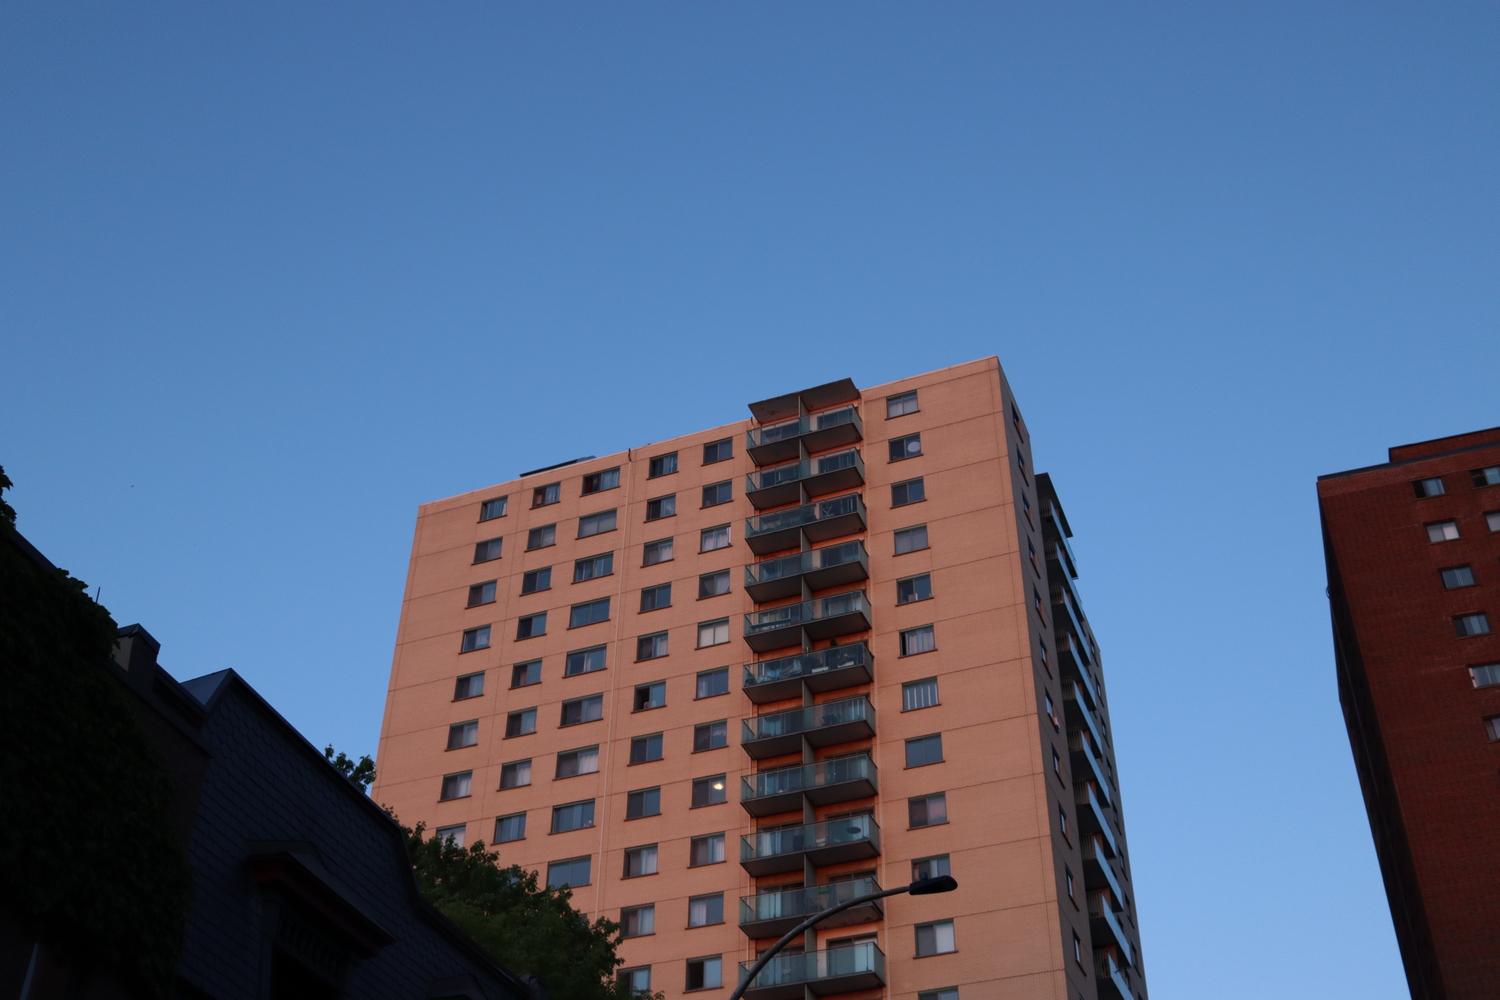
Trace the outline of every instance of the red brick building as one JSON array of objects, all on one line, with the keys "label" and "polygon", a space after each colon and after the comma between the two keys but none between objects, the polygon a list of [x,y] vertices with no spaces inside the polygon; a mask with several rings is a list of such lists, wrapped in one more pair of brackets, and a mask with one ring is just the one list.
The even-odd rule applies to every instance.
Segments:
[{"label": "red brick building", "polygon": [[1500,997],[1500,679],[1500,478],[1500,427],[1391,449],[1386,464],[1321,477],[1318,482],[1340,695],[1412,996],[1418,1000],[1464,1000]]}]

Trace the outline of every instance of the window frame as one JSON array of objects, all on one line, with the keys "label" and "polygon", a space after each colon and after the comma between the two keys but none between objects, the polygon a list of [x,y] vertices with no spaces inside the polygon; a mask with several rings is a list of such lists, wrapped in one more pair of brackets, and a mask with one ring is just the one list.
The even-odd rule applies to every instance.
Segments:
[{"label": "window frame", "polygon": [[[648,458],[648,479],[660,478],[679,472],[678,451],[669,452]],[[657,463],[661,463],[661,468],[659,472]],[[670,463],[670,468],[665,467]]]},{"label": "window frame", "polygon": [[[563,887],[576,888],[592,884],[592,855],[548,862],[546,882],[548,888],[559,888]],[[564,881],[553,885],[553,869],[565,865],[575,869],[580,863],[586,866],[588,881],[577,883]]]},{"label": "window frame", "polygon": [[[888,439],[888,464],[909,460],[923,455],[920,431],[910,434]],[[914,441],[917,450],[912,451],[911,446]],[[898,447],[901,453],[898,455]]]},{"label": "window frame", "polygon": [[[611,596],[605,597],[570,605],[569,612],[569,630],[606,622],[610,620],[611,612]],[[594,616],[601,607],[603,611],[603,618]],[[582,612],[586,620],[578,620]]]},{"label": "window frame", "polygon": [[[919,711],[941,706],[939,679],[936,675],[902,683],[902,712]],[[923,686],[930,683],[935,700],[930,704],[908,706],[908,691],[924,690]]]},{"label": "window frame", "polygon": [[[732,532],[730,523],[700,529],[700,545],[699,554],[704,554],[709,552],[718,551],[732,547]],[[710,547],[705,547],[711,539],[717,541],[722,531],[723,544]]]},{"label": "window frame", "polygon": [[[729,667],[721,667],[697,672],[695,679],[695,701],[725,696],[731,693],[730,688]],[[715,678],[723,676],[723,684],[724,690],[703,694],[704,679]]]},{"label": "window frame", "polygon": [[[572,583],[576,584],[604,578],[615,575],[613,560],[614,551],[607,552],[585,557],[574,559],[574,575]],[[590,569],[590,575],[580,577],[579,573],[587,565]],[[602,572],[592,572],[597,567],[603,561],[604,568]]]},{"label": "window frame", "polygon": [[530,509],[534,509],[555,504],[560,502],[560,481],[533,487],[533,495]]},{"label": "window frame", "polygon": [[[693,753],[708,752],[715,749],[721,749],[728,746],[728,733],[727,718],[704,723],[695,724],[693,738]],[[719,727],[724,741],[716,744],[712,742],[714,727]],[[708,733],[707,746],[699,746],[699,735],[702,731]]]},{"label": "window frame", "polygon": [[[654,922],[655,910],[655,903],[645,903],[621,908],[619,924],[621,929],[620,934],[622,940],[645,936],[651,936],[655,934]],[[639,930],[639,916],[649,913],[650,930]],[[637,928],[634,932],[629,931],[631,918],[635,916]]]},{"label": "window frame", "polygon": [[[649,541],[643,544],[642,567],[657,565],[675,560],[674,551],[674,535],[666,538]],[[654,553],[658,556],[654,559],[648,558]]]},{"label": "window frame", "polygon": [[[905,480],[891,484],[891,508],[903,507],[918,503],[925,502],[925,477],[920,476]],[[911,499],[912,485],[915,484],[918,495],[915,499]],[[906,498],[897,500],[897,490],[904,488],[901,495]]]},{"label": "window frame", "polygon": [[[505,814],[496,817],[495,822],[494,836],[491,843],[510,843],[526,839],[527,812]],[[501,832],[503,823],[508,820],[519,820],[520,835],[511,837],[503,837]]]},{"label": "window frame", "polygon": [[[565,655],[563,677],[569,677],[582,676],[607,669],[607,644],[598,644],[569,651]],[[575,659],[580,657],[586,668],[578,670],[572,669]],[[598,666],[589,666],[595,659],[594,654],[598,654]]]},{"label": "window frame", "polygon": [[[684,992],[697,992],[723,988],[723,961],[722,954],[718,955],[703,956],[687,959],[685,963],[685,981]],[[700,985],[693,986],[693,965],[703,966],[699,971]],[[713,982],[709,981],[709,966],[712,962],[714,973]]]},{"label": "window frame", "polygon": [[[484,682],[486,671],[481,670],[460,675],[455,678],[455,687],[453,701],[462,701],[484,696]],[[477,690],[473,689],[475,685],[471,682],[478,678]]]},{"label": "window frame", "polygon": [[[508,495],[491,498],[480,502],[481,509],[479,519],[479,523],[502,518],[508,515]],[[496,503],[500,504],[499,513],[489,514],[491,506]]]},{"label": "window frame", "polygon": [[[643,614],[666,609],[672,607],[672,585],[670,581],[666,583],[643,587],[640,592],[640,608],[638,613]],[[647,594],[653,595],[650,608],[647,605]],[[658,602],[657,598],[664,593],[665,597],[665,602]]]},{"label": "window frame", "polygon": [[[733,479],[704,485],[701,489],[701,499],[700,510],[729,503],[733,501],[733,494],[732,489]],[[715,491],[714,498],[710,498],[710,490]]]},{"label": "window frame", "polygon": [[[538,706],[508,711],[506,717],[506,727],[502,739],[518,738],[527,735],[532,735],[536,733],[536,723],[538,711]],[[520,731],[512,733],[511,719],[518,719],[523,720],[516,728]],[[530,719],[530,729],[525,728],[525,719],[528,715]]]},{"label": "window frame", "polygon": [[[727,831],[690,836],[688,868],[704,867],[716,864],[728,864],[727,837]],[[700,852],[698,848],[700,844],[705,846],[703,853],[712,856],[715,852],[711,846],[716,842],[718,846],[717,853],[721,856],[716,859],[699,861],[695,860]]]},{"label": "window frame", "polygon": [[[659,679],[654,681],[639,683],[634,686],[632,701],[632,714],[639,712],[651,711],[666,707],[666,679]],[[662,699],[659,703],[653,704],[651,695],[659,691]],[[642,692],[646,693],[645,703],[642,705]]]},{"label": "window frame", "polygon": [[[704,600],[729,594],[732,589],[732,578],[730,569],[725,569],[699,575],[698,600]],[[725,589],[712,593],[705,593],[705,585],[708,581],[723,579]]]},{"label": "window frame", "polygon": [[[676,516],[675,504],[676,493],[648,499],[646,503],[646,522],[661,520]],[[662,511],[664,507],[670,507],[670,511],[663,513]],[[653,516],[653,505],[656,505],[656,512]]]},{"label": "window frame", "polygon": [[[499,536],[483,540],[475,543],[475,552],[472,565],[477,565],[501,559],[503,555],[503,548],[504,536]],[[494,555],[488,554],[492,545]],[[482,559],[480,553],[485,553]]]},{"label": "window frame", "polygon": [[[578,518],[578,529],[577,540],[593,537],[618,530],[618,508],[613,508],[606,510],[600,511],[587,515],[583,515]],[[607,517],[609,527],[600,527],[595,530],[584,533],[586,523],[604,524]]]},{"label": "window frame", "polygon": [[[655,843],[623,849],[622,879],[639,878],[659,874],[659,844]],[[632,875],[630,861],[632,855],[639,855],[644,858],[646,850],[650,852],[652,867],[650,871],[638,871]]]},{"label": "window frame", "polygon": [[[697,626],[697,642],[696,649],[712,648],[717,646],[732,643],[732,637],[729,617],[724,617],[700,622]],[[722,628],[724,638],[718,641],[704,642],[705,629],[710,630],[710,638],[716,638],[719,634],[719,628]]]},{"label": "window frame", "polygon": [[[580,496],[589,496],[619,488],[621,467],[617,466],[612,468],[582,475],[580,483]],[[599,484],[591,487],[591,481],[595,481]]]},{"label": "window frame", "polygon": [[[637,636],[636,662],[644,662],[665,657],[669,652],[669,629]],[[641,655],[647,642],[651,642],[652,654],[647,656]],[[659,644],[661,652],[654,652]]]},{"label": "window frame", "polygon": [[469,585],[468,600],[465,608],[474,608],[496,603],[498,580],[491,580]]},{"label": "window frame", "polygon": [[[500,781],[498,789],[502,791],[518,788],[530,787],[532,783],[534,758],[525,758],[502,763]],[[509,785],[505,784],[507,774],[522,775],[523,768],[526,781],[513,783]]]},{"label": "window frame", "polygon": [[[930,549],[930,539],[927,522],[898,529],[893,532],[893,554],[897,556]],[[916,532],[920,532],[922,544],[911,548],[901,549],[902,538],[916,538]]]},{"label": "window frame", "polygon": [[[1471,564],[1464,564],[1455,566],[1446,567],[1439,570],[1440,576],[1444,590],[1454,590],[1477,586]],[[1466,578],[1466,582],[1450,582],[1449,574],[1455,574],[1454,579],[1462,581]]]},{"label": "window frame", "polygon": [[[908,830],[923,829],[935,826],[946,825],[949,821],[946,805],[946,792],[936,792],[907,798],[908,808]],[[941,801],[942,805],[942,819],[938,821],[933,821],[931,803]],[[919,824],[912,822],[915,817],[914,808],[916,803],[921,803],[925,817],[923,822]]]},{"label": "window frame", "polygon": [[[734,457],[733,450],[733,437],[727,437],[710,442],[706,442],[703,446],[703,460],[701,464],[705,466],[730,460]],[[728,452],[720,455],[720,449],[724,449]],[[710,449],[714,449],[713,453],[714,457],[710,457]]]},{"label": "window frame", "polygon": [[[951,918],[926,922],[914,925],[915,953],[916,958],[932,957],[957,953],[955,921]],[[922,948],[924,931],[931,932],[933,950],[923,952]],[[942,938],[941,928],[946,928],[949,947],[945,950],[941,948]]]},{"label": "window frame", "polygon": [[[491,625],[487,624],[463,630],[462,634],[460,654],[470,653],[491,648]],[[473,643],[469,642],[472,635]]]},{"label": "window frame", "polygon": [[[474,719],[450,724],[446,751],[453,751],[477,746],[479,741],[478,732],[480,720]],[[461,741],[467,736],[473,737],[466,742]],[[458,742],[454,741],[457,736]]]},{"label": "window frame", "polygon": [[[1439,544],[1461,539],[1462,533],[1458,526],[1456,518],[1449,518],[1444,520],[1424,524],[1430,544]],[[1443,537],[1434,537],[1434,529],[1443,529]],[[1454,532],[1451,537],[1446,535],[1446,529],[1451,526]]]},{"label": "window frame", "polygon": [[[549,827],[549,832],[553,834],[567,833],[582,830],[595,828],[597,816],[596,799],[591,798],[552,806],[552,821]],[[586,811],[587,821],[576,826],[572,826],[560,829],[558,825],[559,818],[565,810],[579,809],[582,817]],[[587,807],[585,812],[582,807]]]},{"label": "window frame", "polygon": [[[696,778],[692,779],[690,805],[690,809],[706,808],[717,805],[728,804],[729,784],[726,773]],[[710,796],[710,801],[699,801],[699,788],[709,789],[706,795]],[[717,781],[723,786],[716,790],[712,784]],[[714,793],[718,793],[721,797],[715,800],[711,798]]]},{"label": "window frame", "polygon": [[[559,729],[603,720],[603,694],[599,693],[566,700],[561,703]],[[566,721],[568,708],[574,705],[585,706],[592,702],[596,702],[599,707],[599,715],[593,718],[584,717],[574,722]],[[586,715],[585,709],[581,706],[579,710],[580,715]]]},{"label": "window frame", "polygon": [[[627,791],[626,815],[625,820],[629,821],[661,815],[661,786],[652,786],[644,788]],[[641,811],[636,815],[631,815],[633,801],[640,801],[643,810],[648,806],[654,805],[654,811]]]},{"label": "window frame", "polygon": [[[565,780],[600,773],[600,746],[596,744],[557,752],[555,758],[554,781]],[[581,764],[587,758],[579,755],[588,755],[592,751],[593,770],[581,770]],[[574,770],[567,774],[563,774],[564,760],[570,758],[574,760]]]},{"label": "window frame", "polygon": [[[921,412],[918,394],[919,390],[912,390],[890,395],[883,398],[886,404],[886,420],[894,419],[914,413]],[[904,408],[908,400],[914,405],[909,409]],[[899,407],[899,412],[892,412],[893,407]]]},{"label": "window frame", "polygon": [[[929,653],[937,650],[935,635],[935,624],[929,623],[899,631],[900,653],[901,658]],[[929,636],[931,644],[927,649],[912,649],[908,638],[920,636],[924,634]]]},{"label": "window frame", "polygon": [[556,523],[533,527],[528,529],[526,551],[534,551],[556,545]]},{"label": "window frame", "polygon": [[[472,797],[473,771],[471,769],[444,774],[442,778],[439,801],[454,801],[460,799]],[[456,793],[449,795],[450,781]],[[461,792],[457,791],[461,786],[463,790]]]},{"label": "window frame", "polygon": [[[929,766],[944,762],[942,739],[942,732],[904,739],[904,751],[905,769],[912,769]],[[918,750],[919,761],[913,763],[913,748]],[[935,760],[931,756],[931,749],[935,745],[937,754]]]},{"label": "window frame", "polygon": [[525,596],[530,594],[543,592],[551,590],[551,577],[552,565],[523,572],[522,579],[521,595]]},{"label": "window frame", "polygon": [[[664,732],[631,736],[627,762],[627,766],[632,766],[664,760]],[[646,747],[644,754],[649,754],[653,748],[654,741],[655,756],[641,755],[638,760],[636,751],[638,746]]]},{"label": "window frame", "polygon": [[[1423,499],[1446,495],[1446,485],[1442,475],[1430,477],[1425,477],[1411,482],[1416,499]],[[1431,484],[1436,484],[1436,492],[1430,492]]]},{"label": "window frame", "polygon": [[[687,925],[689,929],[701,927],[717,926],[725,923],[724,908],[724,901],[725,893],[721,891],[692,896],[688,897],[688,920]],[[705,917],[712,916],[712,902],[717,902],[718,919],[707,919],[695,922],[694,917],[694,904],[705,904]]]},{"label": "window frame", "polygon": [[[931,576],[929,572],[896,579],[897,593],[897,607],[932,599]],[[912,584],[915,588],[919,581],[926,581],[926,594],[915,596],[907,600],[902,600],[902,584]]]},{"label": "window frame", "polygon": [[[543,611],[519,617],[517,623],[516,641],[522,641],[526,639],[538,638],[546,635],[547,611]],[[539,623],[540,629],[536,629]]]}]

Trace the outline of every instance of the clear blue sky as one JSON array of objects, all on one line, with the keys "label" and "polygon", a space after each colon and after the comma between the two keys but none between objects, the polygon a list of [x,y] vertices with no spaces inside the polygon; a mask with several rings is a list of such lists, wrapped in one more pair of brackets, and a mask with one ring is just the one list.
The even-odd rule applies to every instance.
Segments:
[{"label": "clear blue sky", "polygon": [[1335,693],[1314,487],[1316,474],[1383,461],[1385,446],[1497,424],[1497,150],[1500,11],[1486,4],[443,3],[22,4],[0,7],[0,451],[28,537],[101,592],[118,621],[145,623],[179,678],[235,667],[314,741],[374,752],[416,505],[581,454],[604,453],[745,416],[744,402],[848,375],[864,385],[998,353],[1076,528],[1084,597],[1105,652],[1153,1000],[1389,1000],[1407,995]]}]

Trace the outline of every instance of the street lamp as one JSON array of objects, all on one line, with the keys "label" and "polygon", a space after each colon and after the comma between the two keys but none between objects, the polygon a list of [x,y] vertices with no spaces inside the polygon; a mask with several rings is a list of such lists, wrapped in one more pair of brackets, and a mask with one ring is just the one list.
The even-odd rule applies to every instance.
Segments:
[{"label": "street lamp", "polygon": [[957,888],[957,881],[951,875],[940,875],[916,880],[906,886],[870,893],[837,903],[805,920],[789,931],[759,958],[730,996],[728,1000],[741,1000],[745,991],[769,962],[790,942],[823,920],[846,909],[888,896],[905,893],[920,895],[948,892]]}]

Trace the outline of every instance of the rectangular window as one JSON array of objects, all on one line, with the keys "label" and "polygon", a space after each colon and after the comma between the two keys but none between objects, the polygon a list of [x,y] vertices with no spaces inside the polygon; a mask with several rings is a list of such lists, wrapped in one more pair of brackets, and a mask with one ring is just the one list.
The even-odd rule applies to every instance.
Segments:
[{"label": "rectangular window", "polygon": [[960,1000],[959,991],[957,987],[936,990],[924,991],[918,994],[918,1000]]},{"label": "rectangular window", "polygon": [[658,733],[649,735],[634,737],[631,743],[629,764],[634,765],[663,759],[663,734]]},{"label": "rectangular window", "polygon": [[634,711],[644,711],[664,707],[666,703],[666,686],[665,681],[660,681],[636,686],[633,701]]},{"label": "rectangular window", "polygon": [[569,628],[575,628],[597,623],[607,621],[610,615],[610,598],[606,597],[594,601],[573,605],[570,610]]},{"label": "rectangular window", "polygon": [[690,867],[721,863],[725,861],[725,836],[722,832],[710,835],[695,837],[690,841]]},{"label": "rectangular window", "polygon": [[668,632],[662,632],[638,637],[636,661],[642,661],[666,656],[668,652]]},{"label": "rectangular window", "polygon": [[628,878],[638,877],[658,873],[658,848],[655,844],[628,849],[624,853],[624,872],[623,877]]},{"label": "rectangular window", "polygon": [[531,782],[532,761],[528,759],[503,764],[502,768],[500,790],[529,786]]},{"label": "rectangular window", "polygon": [[717,483],[702,487],[702,502],[701,506],[705,508],[726,503],[732,501],[732,483],[728,481]]},{"label": "rectangular window", "polygon": [[523,575],[523,581],[521,591],[523,595],[551,589],[551,566],[526,572]]},{"label": "rectangular window", "polygon": [[456,679],[454,701],[463,700],[481,696],[483,692],[484,671],[461,676]]},{"label": "rectangular window", "polygon": [[558,753],[556,763],[555,779],[559,779],[589,774],[597,773],[599,768],[598,746],[594,746]]},{"label": "rectangular window", "polygon": [[627,819],[635,819],[660,814],[660,787],[637,790],[629,792],[627,796]]},{"label": "rectangular window", "polygon": [[487,625],[472,629],[466,630],[462,634],[461,652],[470,652],[490,647],[490,626]]},{"label": "rectangular window", "polygon": [[468,594],[467,607],[473,607],[493,603],[496,599],[496,588],[497,582],[493,580],[470,586]]},{"label": "rectangular window", "polygon": [[441,786],[440,799],[445,801],[460,798],[469,797],[471,793],[472,771],[444,775]]},{"label": "rectangular window", "polygon": [[911,877],[913,881],[929,878],[943,876],[951,874],[948,854],[913,860]]},{"label": "rectangular window", "polygon": [[1500,685],[1500,663],[1469,667],[1474,688]]},{"label": "rectangular window", "polygon": [[594,827],[594,800],[553,807],[551,833],[567,832],[578,829]]},{"label": "rectangular window", "polygon": [[918,399],[916,390],[892,396],[886,397],[887,419],[918,412]]},{"label": "rectangular window", "polygon": [[1484,719],[1487,737],[1491,742],[1500,741],[1500,716],[1491,716]]},{"label": "rectangular window", "polygon": [[694,752],[704,751],[727,746],[727,722],[722,720],[714,722],[696,725],[694,731]]},{"label": "rectangular window", "polygon": [[719,441],[709,443],[704,445],[703,456],[703,464],[707,465],[727,460],[732,457],[732,439],[727,438]]},{"label": "rectangular window", "polygon": [[728,618],[699,623],[697,648],[703,648],[728,643],[730,639]]},{"label": "rectangular window", "polygon": [[1444,569],[1440,571],[1444,589],[1455,589],[1474,586],[1475,582],[1471,567],[1467,565]]},{"label": "rectangular window", "polygon": [[503,843],[517,841],[525,839],[526,817],[525,812],[498,817],[496,820],[494,838],[494,843]]},{"label": "rectangular window", "polygon": [[895,554],[898,555],[929,548],[926,524],[899,530],[895,531]]},{"label": "rectangular window", "polygon": [[1426,525],[1426,529],[1430,542],[1434,543],[1457,539],[1461,536],[1455,521],[1449,520]]},{"label": "rectangular window", "polygon": [[555,544],[556,534],[556,524],[549,524],[528,530],[527,547],[528,551],[551,546]]},{"label": "rectangular window", "polygon": [[673,560],[673,539],[667,538],[646,543],[643,549],[643,566],[649,566]]},{"label": "rectangular window", "polygon": [[619,970],[616,975],[620,987],[629,995],[648,994],[652,993],[651,982],[651,966],[643,966]]},{"label": "rectangular window", "polygon": [[727,801],[727,790],[728,784],[725,775],[716,775],[709,777],[694,779],[692,790],[692,800],[691,804],[693,808],[723,803]]},{"label": "rectangular window", "polygon": [[1065,839],[1070,839],[1069,823],[1067,812],[1063,806],[1059,804],[1058,808],[1059,828],[1060,832]]},{"label": "rectangular window", "polygon": [[903,711],[909,711],[932,707],[939,705],[938,680],[934,677],[911,682],[904,683],[902,687]]},{"label": "rectangular window", "polygon": [[578,538],[590,537],[595,535],[612,531],[616,529],[616,510],[609,510],[585,516],[579,519]]},{"label": "rectangular window", "polygon": [[547,612],[543,612],[523,617],[518,620],[516,638],[520,640],[546,635]]},{"label": "rectangular window", "polygon": [[640,609],[642,613],[671,607],[671,584],[667,583],[653,587],[643,588],[641,594]]},{"label": "rectangular window", "polygon": [[696,927],[713,925],[723,923],[723,893],[713,894],[689,898],[689,914],[688,927]]},{"label": "rectangular window", "polygon": [[917,957],[924,957],[933,955],[950,953],[956,951],[953,921],[950,920],[920,925],[915,928]]},{"label": "rectangular window", "polygon": [[700,532],[700,552],[706,552],[721,549],[727,547],[731,544],[730,527],[728,524],[705,529]]},{"label": "rectangular window", "polygon": [[1081,966],[1083,965],[1083,955],[1082,951],[1081,940],[1075,930],[1072,934],[1073,954],[1075,962]]},{"label": "rectangular window", "polygon": [[900,656],[914,655],[935,650],[935,639],[934,626],[928,625],[917,628],[900,632]]},{"label": "rectangular window", "polygon": [[481,505],[480,521],[486,521],[505,516],[507,508],[508,498],[502,497],[484,501]]},{"label": "rectangular window", "polygon": [[1496,485],[1500,485],[1500,466],[1490,466],[1485,468],[1470,470],[1471,479],[1474,487],[1478,488]]},{"label": "rectangular window", "polygon": [[1424,498],[1442,495],[1446,492],[1442,477],[1434,477],[1414,481],[1412,484],[1416,498]]},{"label": "rectangular window", "polygon": [[1490,532],[1500,532],[1500,512],[1491,512],[1485,514],[1487,527]]},{"label": "rectangular window", "polygon": [[547,881],[548,888],[555,889],[567,886],[576,887],[591,884],[591,858],[581,858],[549,863]]},{"label": "rectangular window", "polygon": [[727,569],[719,572],[701,575],[699,579],[699,599],[703,599],[726,594],[731,590],[730,573]]},{"label": "rectangular window", "polygon": [[481,563],[501,558],[503,545],[503,538],[493,538],[477,543],[475,548],[474,563]]},{"label": "rectangular window", "polygon": [[533,491],[533,496],[531,506],[535,508],[556,503],[560,501],[560,483],[554,483],[536,487]]},{"label": "rectangular window", "polygon": [[583,476],[582,484],[582,495],[588,495],[619,487],[620,473],[619,468],[614,468]]},{"label": "rectangular window", "polygon": [[1026,460],[1024,454],[1018,453],[1016,457],[1017,465],[1023,483],[1029,485],[1029,481],[1026,475]]},{"label": "rectangular window", "polygon": [[1487,634],[1491,631],[1487,616],[1483,613],[1477,613],[1459,616],[1453,618],[1456,634],[1460,637],[1467,637]]},{"label": "rectangular window", "polygon": [[720,956],[690,959],[686,964],[686,974],[685,991],[720,988],[722,984],[722,960]]},{"label": "rectangular window", "polygon": [[908,798],[909,827],[914,829],[947,823],[946,800],[944,792],[934,795]]},{"label": "rectangular window", "polygon": [[478,720],[473,720],[450,725],[447,746],[448,751],[478,745]]},{"label": "rectangular window", "polygon": [[1076,889],[1074,876],[1069,868],[1065,865],[1064,869],[1066,893],[1069,899],[1076,901]]},{"label": "rectangular window", "polygon": [[700,699],[729,694],[729,671],[727,667],[697,673],[696,698]]},{"label": "rectangular window", "polygon": [[517,688],[540,683],[541,679],[541,659],[514,664],[512,670],[511,688]]},{"label": "rectangular window", "polygon": [[649,459],[648,478],[655,478],[675,473],[678,469],[678,454],[675,452],[655,457]]},{"label": "rectangular window", "polygon": [[1054,774],[1062,781],[1062,771],[1060,755],[1054,746],[1051,751]]},{"label": "rectangular window", "polygon": [[440,841],[451,841],[451,846],[460,849],[464,847],[466,836],[466,824],[438,827],[434,832],[434,839]]},{"label": "rectangular window", "polygon": [[634,907],[623,908],[621,912],[621,938],[627,938],[649,935],[654,933],[654,904]]},{"label": "rectangular window", "polygon": [[906,768],[912,768],[943,762],[942,739],[940,733],[906,740],[905,744],[906,752]]},{"label": "rectangular window", "polygon": [[505,738],[511,738],[534,733],[536,729],[536,719],[537,711],[534,707],[528,709],[511,712],[507,715]]},{"label": "rectangular window", "polygon": [[897,507],[907,505],[925,500],[924,479],[917,478],[892,484],[892,498],[891,507]]},{"label": "rectangular window", "polygon": [[575,561],[574,583],[577,583],[613,574],[613,553],[608,553]]},{"label": "rectangular window", "polygon": [[897,605],[920,601],[932,598],[931,590],[930,575],[925,574],[897,581]]},{"label": "rectangular window", "polygon": [[1059,729],[1060,724],[1056,713],[1055,706],[1051,693],[1045,693],[1045,708],[1046,716],[1053,726],[1055,730]]},{"label": "rectangular window", "polygon": [[575,676],[605,669],[606,663],[606,646],[597,646],[569,652],[565,660],[564,676]]},{"label": "rectangular window", "polygon": [[596,695],[562,702],[560,726],[570,726],[595,721],[602,719],[602,711],[603,695]]},{"label": "rectangular window", "polygon": [[675,495],[669,495],[647,501],[646,520],[651,521],[675,516]]},{"label": "rectangular window", "polygon": [[889,461],[894,462],[922,455],[920,433],[893,439],[889,441]]}]

